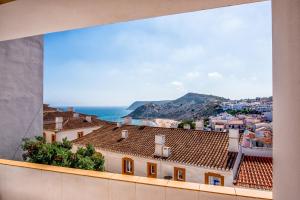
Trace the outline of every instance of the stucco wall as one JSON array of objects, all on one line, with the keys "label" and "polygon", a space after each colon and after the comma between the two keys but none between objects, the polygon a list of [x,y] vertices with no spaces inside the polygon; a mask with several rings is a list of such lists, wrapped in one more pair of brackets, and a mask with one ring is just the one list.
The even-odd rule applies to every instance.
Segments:
[{"label": "stucco wall", "polygon": [[246,200],[263,199],[268,200],[272,199],[272,193],[264,191],[228,187],[210,186],[204,184],[188,183],[155,179],[133,176],[122,175],[109,173],[75,169],[29,163],[4,160],[0,160],[0,196],[1,200],[48,200],[80,200],[84,199],[88,200],[92,199],[105,200],[154,200],[215,200]]},{"label": "stucco wall", "polygon": [[[262,1],[263,0],[171,0],[119,0],[115,1],[103,0],[90,0],[86,1],[78,0],[28,0],[24,1],[16,1],[6,4],[0,5],[0,41],[41,34],[91,26],[103,24],[113,23],[159,16],[187,12],[195,11],[212,8]],[[20,18],[22,19],[22,23],[20,23]]]},{"label": "stucco wall", "polygon": [[246,148],[242,147],[242,153],[246,156],[251,156],[268,157],[272,157],[273,152],[272,149],[273,148]]},{"label": "stucco wall", "polygon": [[22,137],[29,137],[42,134],[42,124],[43,80],[43,36],[35,36],[33,37],[0,42],[0,157],[12,159],[21,159],[21,153],[19,147]]},{"label": "stucco wall", "polygon": [[219,174],[224,176],[224,186],[233,186],[233,172],[231,171],[217,170],[208,168],[191,166],[189,165],[185,165],[178,163],[163,161],[152,159],[145,158],[129,155],[117,153],[106,151],[99,149],[95,149],[104,155],[105,159],[105,170],[109,172],[116,173],[122,173],[122,157],[128,157],[134,160],[134,175],[139,176],[147,177],[147,162],[156,163],[157,165],[157,178],[163,179],[165,175],[166,176],[170,176],[174,177],[174,167],[186,168],[186,182],[202,183],[202,185],[205,181],[205,173],[210,172]]},{"label": "stucco wall", "polygon": [[[56,141],[60,141],[60,142],[65,138],[66,138],[70,141],[77,139],[78,135],[78,132],[83,132],[83,135],[85,135],[92,132],[92,131],[96,130],[100,128],[100,126],[95,127],[86,128],[78,129],[74,129],[65,131],[61,131],[56,133]],[[44,132],[46,135],[46,140],[47,142],[51,142],[51,135],[54,134],[54,131],[48,131],[44,130]]]}]

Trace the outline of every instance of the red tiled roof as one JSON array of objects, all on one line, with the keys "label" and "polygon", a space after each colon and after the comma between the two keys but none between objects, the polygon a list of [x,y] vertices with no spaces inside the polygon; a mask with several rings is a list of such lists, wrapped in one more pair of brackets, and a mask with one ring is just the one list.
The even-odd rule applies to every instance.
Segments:
[{"label": "red tiled roof", "polygon": [[[166,146],[171,147],[171,155],[166,160],[180,163],[228,170],[232,169],[238,153],[232,152],[228,152],[228,133],[218,132],[212,132],[171,128],[164,128],[143,126],[125,125],[119,128],[114,124],[112,124],[98,129],[93,132],[73,141],[74,144],[81,145],[91,144],[101,149],[111,151],[156,159],[160,159],[153,155],[155,147],[155,135],[162,134],[166,136]],[[121,130],[128,130],[128,138],[121,140]]]},{"label": "red tiled roof", "polygon": [[43,112],[54,112],[58,110],[55,108],[49,107],[49,105],[47,104],[43,104]]},{"label": "red tiled roof", "polygon": [[[63,126],[62,131],[76,129],[85,128],[101,126],[107,123],[104,122],[104,121],[96,119],[92,119],[92,121],[90,122],[87,121],[83,118],[68,118],[63,121]],[[55,125],[55,123],[50,123],[48,124],[44,124],[44,129],[46,130],[50,130],[54,131],[56,130]]]},{"label": "red tiled roof", "polygon": [[235,184],[242,187],[248,187],[257,189],[272,190],[272,158],[268,157],[267,157],[266,157],[244,156],[243,159],[240,164],[239,172],[236,179],[236,183]]},{"label": "red tiled roof", "polygon": [[54,122],[56,117],[71,118],[73,117],[74,112],[70,111],[63,112],[59,111],[54,111],[56,112],[48,112],[44,113],[43,118],[44,122],[48,121],[52,121]]}]

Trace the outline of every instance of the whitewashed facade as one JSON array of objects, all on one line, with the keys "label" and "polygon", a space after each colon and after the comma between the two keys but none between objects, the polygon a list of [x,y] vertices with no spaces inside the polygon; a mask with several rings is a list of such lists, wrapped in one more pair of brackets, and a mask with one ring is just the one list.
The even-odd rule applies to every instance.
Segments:
[{"label": "whitewashed facade", "polygon": [[74,140],[78,138],[80,134],[83,134],[79,137],[81,137],[92,132],[93,131],[98,129],[102,126],[96,126],[94,127],[82,128],[67,130],[56,131],[44,130],[44,137],[46,140],[46,142],[50,143],[54,142],[53,141],[54,138],[56,142],[60,142],[65,138],[70,141]]},{"label": "whitewashed facade", "polygon": [[[205,184],[205,173],[211,173],[220,175],[224,177],[224,186],[233,186],[233,170],[226,170],[209,168],[190,165],[179,163],[167,161],[159,159],[154,159],[137,156],[115,152],[104,150],[96,147],[96,151],[101,153],[105,159],[105,171],[109,172],[123,174],[122,165],[122,158],[131,158],[134,162],[134,173],[133,175],[146,177],[148,176],[147,163],[153,163],[157,164],[157,178],[162,179],[166,176],[171,176],[174,180],[174,168],[181,168],[185,169],[185,182],[191,182]],[[73,144],[73,151],[75,151],[80,145]],[[239,163],[235,162],[236,167]]]}]

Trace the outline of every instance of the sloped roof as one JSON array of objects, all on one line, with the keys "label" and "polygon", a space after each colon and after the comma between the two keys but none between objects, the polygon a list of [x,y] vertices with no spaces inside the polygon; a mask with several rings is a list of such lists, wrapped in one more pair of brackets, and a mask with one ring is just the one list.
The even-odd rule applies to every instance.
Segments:
[{"label": "sloped roof", "polygon": [[[66,118],[68,119],[64,119],[63,124],[62,130],[59,131],[62,131],[76,129],[94,127],[101,126],[107,123],[101,120],[95,119],[93,119],[93,117],[91,122],[86,121],[84,118]],[[56,131],[55,124],[56,123],[47,123],[49,124],[44,124],[44,130],[47,130]]]},{"label": "sloped roof", "polygon": [[[142,126],[126,125],[117,128],[116,124],[110,124],[96,130],[91,133],[84,136],[73,141],[74,144],[81,145],[91,144],[99,148],[106,150],[132,155],[157,159],[163,159],[154,156],[155,144],[155,135],[162,134],[166,136],[166,146],[171,147],[171,156],[164,160],[186,164],[228,170],[232,169],[238,153],[232,152],[228,152],[228,133],[218,132],[211,132],[195,130],[190,130],[174,128],[166,128]],[[128,138],[121,140],[121,130],[128,130]]]},{"label": "sloped roof", "polygon": [[44,114],[46,112],[53,112],[57,111],[57,108],[50,107],[48,104],[43,104],[43,110]]},{"label": "sloped roof", "polygon": [[271,190],[272,188],[272,158],[270,157],[264,157],[248,156],[244,156],[243,160],[241,161],[240,166],[239,172],[236,179],[235,184],[242,187],[248,187],[258,189]]}]

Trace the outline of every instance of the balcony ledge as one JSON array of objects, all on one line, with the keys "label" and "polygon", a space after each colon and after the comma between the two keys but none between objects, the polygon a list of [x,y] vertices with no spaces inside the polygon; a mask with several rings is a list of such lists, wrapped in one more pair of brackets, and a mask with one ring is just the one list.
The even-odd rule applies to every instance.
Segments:
[{"label": "balcony ledge", "polygon": [[140,184],[158,186],[162,187],[175,188],[185,190],[190,190],[194,191],[212,193],[226,195],[242,197],[258,199],[263,199],[272,200],[272,192],[268,191],[249,189],[233,187],[229,187],[217,186],[202,184],[187,182],[183,182],[168,180],[151,178],[135,176],[125,175],[106,172],[102,172],[62,167],[47,165],[26,162],[16,161],[12,160],[0,159],[0,165],[5,165],[17,167],[34,169],[39,170],[46,171],[83,176],[120,181]]}]

